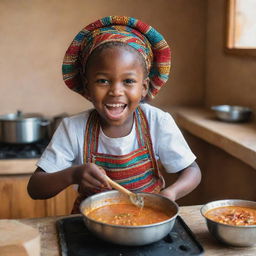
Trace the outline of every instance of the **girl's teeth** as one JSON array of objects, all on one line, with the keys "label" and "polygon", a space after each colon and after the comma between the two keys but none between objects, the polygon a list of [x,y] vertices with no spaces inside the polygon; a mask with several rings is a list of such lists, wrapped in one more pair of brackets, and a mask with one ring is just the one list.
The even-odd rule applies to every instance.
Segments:
[{"label": "girl's teeth", "polygon": [[112,104],[106,104],[106,109],[108,114],[110,118],[119,118],[120,116],[123,112],[126,106],[126,104],[120,103],[114,103]]},{"label": "girl's teeth", "polygon": [[111,107],[123,107],[125,105],[123,104],[106,104],[106,106]]}]

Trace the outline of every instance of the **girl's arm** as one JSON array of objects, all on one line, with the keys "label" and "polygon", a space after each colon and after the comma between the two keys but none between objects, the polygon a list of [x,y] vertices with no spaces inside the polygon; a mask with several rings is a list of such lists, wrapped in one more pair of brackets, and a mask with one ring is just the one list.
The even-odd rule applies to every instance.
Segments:
[{"label": "girl's arm", "polygon": [[188,194],[196,188],[199,184],[201,180],[201,172],[196,162],[193,162],[191,165],[181,171],[178,178],[173,184],[166,188],[159,193],[165,196],[174,201],[178,200],[179,198],[183,197]]},{"label": "girl's arm", "polygon": [[83,193],[84,192],[89,190],[93,190],[103,188],[109,189],[111,188],[107,182],[104,177],[105,172],[103,169],[92,163],[83,165],[75,166],[68,168],[64,170],[52,173],[48,173],[39,168],[38,167],[31,177],[28,183],[27,190],[32,199],[47,199],[52,197],[56,195],[63,190],[69,186],[73,184],[79,185],[79,192]]}]

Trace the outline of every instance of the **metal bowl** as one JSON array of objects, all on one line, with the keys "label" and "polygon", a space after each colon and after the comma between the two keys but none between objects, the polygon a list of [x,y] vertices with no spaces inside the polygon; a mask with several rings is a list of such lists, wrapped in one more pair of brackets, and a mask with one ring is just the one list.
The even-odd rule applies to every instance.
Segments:
[{"label": "metal bowl", "polygon": [[249,121],[250,117],[251,117],[252,111],[250,108],[239,106],[223,105],[219,105],[217,106],[212,106],[211,108],[215,113],[217,118],[220,120],[228,122],[244,122]]},{"label": "metal bowl", "polygon": [[130,203],[129,198],[126,196],[115,190],[113,190],[93,195],[86,199],[81,203],[80,208],[81,212],[83,215],[85,224],[89,230],[102,239],[116,244],[132,246],[139,246],[149,244],[160,240],[166,236],[172,229],[174,225],[176,218],[178,214],[178,205],[174,202],[158,194],[146,193],[137,193],[144,197],[144,205],[168,212],[173,212],[174,216],[165,221],[148,225],[138,226],[129,226],[113,225],[104,223],[90,219],[87,215],[90,211],[96,208],[106,205],[118,203]]},{"label": "metal bowl", "polygon": [[205,214],[207,211],[216,208],[226,206],[236,206],[256,208],[256,202],[252,201],[233,199],[227,200],[221,200],[210,202],[205,205],[201,208],[201,214],[205,217],[208,229],[211,234],[219,241],[229,245],[236,246],[252,246],[256,244],[256,225],[244,226],[239,226],[223,224],[212,220],[206,217]]}]

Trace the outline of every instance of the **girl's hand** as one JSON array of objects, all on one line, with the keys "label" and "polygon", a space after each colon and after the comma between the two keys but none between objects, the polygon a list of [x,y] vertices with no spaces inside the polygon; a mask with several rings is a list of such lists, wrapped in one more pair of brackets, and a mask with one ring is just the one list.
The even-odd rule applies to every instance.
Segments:
[{"label": "girl's hand", "polygon": [[105,178],[106,173],[104,169],[100,167],[93,163],[88,163],[77,167],[74,173],[74,183],[79,185],[79,192],[83,194],[85,194],[83,193],[89,194],[105,190],[107,190],[111,189],[111,187],[108,183]]},{"label": "girl's hand", "polygon": [[160,192],[161,195],[166,197],[171,200],[174,201],[176,200],[176,196],[174,192],[173,192],[169,189],[170,190],[166,189],[164,189],[161,191]]}]

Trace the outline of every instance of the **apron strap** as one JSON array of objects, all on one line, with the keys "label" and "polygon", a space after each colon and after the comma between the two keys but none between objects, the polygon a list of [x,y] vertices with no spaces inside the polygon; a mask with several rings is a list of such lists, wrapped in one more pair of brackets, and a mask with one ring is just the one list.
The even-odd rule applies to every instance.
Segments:
[{"label": "apron strap", "polygon": [[156,175],[161,178],[162,185],[163,187],[165,183],[162,175],[160,172],[156,159],[154,153],[153,148],[153,144],[151,139],[150,130],[147,119],[145,115],[145,114],[140,107],[137,108],[140,116],[142,133],[144,139],[142,140],[146,142],[146,146],[148,150],[153,166],[153,168],[155,172]]},{"label": "apron strap", "polygon": [[97,152],[98,144],[98,136],[100,128],[100,125],[97,111],[95,110],[93,110],[89,115],[86,126],[84,140],[84,163],[93,162],[92,155],[93,157],[93,152]]}]

